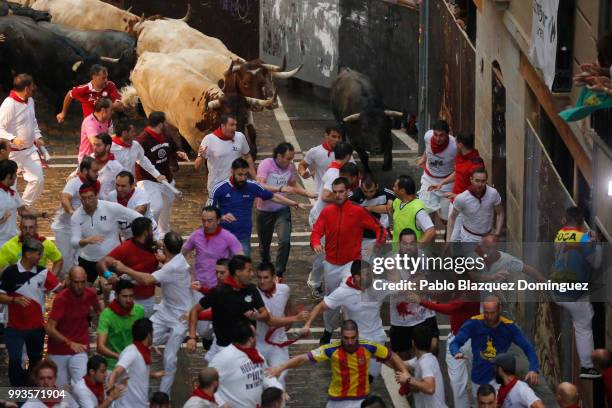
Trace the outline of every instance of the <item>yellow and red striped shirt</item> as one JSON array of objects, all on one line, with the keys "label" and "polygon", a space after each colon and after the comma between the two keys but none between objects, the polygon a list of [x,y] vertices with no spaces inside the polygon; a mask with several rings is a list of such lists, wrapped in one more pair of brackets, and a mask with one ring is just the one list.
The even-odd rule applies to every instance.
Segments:
[{"label": "yellow and red striped shirt", "polygon": [[313,350],[308,353],[308,357],[313,363],[327,361],[331,361],[332,379],[328,389],[328,395],[330,400],[341,400],[362,399],[368,396],[370,387],[368,375],[369,371],[369,363],[371,358],[376,358],[377,360],[386,361],[391,357],[392,353],[388,348],[380,344],[363,340],[359,340],[359,346],[354,353],[347,353],[342,346],[340,341],[336,341]]}]

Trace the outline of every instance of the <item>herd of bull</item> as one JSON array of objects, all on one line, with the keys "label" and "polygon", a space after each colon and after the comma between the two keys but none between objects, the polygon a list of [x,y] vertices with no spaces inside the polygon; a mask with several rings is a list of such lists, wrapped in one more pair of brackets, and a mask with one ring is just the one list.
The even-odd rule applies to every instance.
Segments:
[{"label": "herd of bull", "polygon": [[[165,111],[167,119],[196,151],[203,136],[218,126],[221,115],[231,113],[237,116],[239,129],[245,133],[254,153],[256,153],[255,130],[252,124],[252,111],[279,107],[273,78],[291,78],[302,66],[285,72],[285,62],[280,66],[268,64],[259,59],[248,61],[233,53],[218,39],[204,34],[188,25],[190,6],[182,19],[172,19],[157,15],[146,18],[121,9],[99,0],[17,0],[6,3],[14,11],[0,18],[0,34],[4,34],[6,40],[0,44],[0,85],[8,90],[14,73],[25,72],[32,74],[52,105],[59,107],[67,89],[89,81],[89,68],[95,63],[107,66],[112,80],[121,87],[124,105],[129,109],[141,105],[147,115],[153,111]],[[383,170],[391,169],[391,117],[401,117],[403,113],[384,109],[381,97],[367,77],[353,70],[343,69],[332,84],[331,95],[332,111],[359,155],[365,171],[369,172],[367,151],[384,154]]]}]

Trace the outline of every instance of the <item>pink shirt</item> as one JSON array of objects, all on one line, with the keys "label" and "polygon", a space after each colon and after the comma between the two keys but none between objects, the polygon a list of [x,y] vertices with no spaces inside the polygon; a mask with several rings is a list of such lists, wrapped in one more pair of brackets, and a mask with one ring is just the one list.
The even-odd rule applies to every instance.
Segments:
[{"label": "pink shirt", "polygon": [[89,138],[101,133],[109,133],[109,129],[111,128],[111,121],[105,122],[99,122],[96,118],[93,113],[84,118],[81,128],[81,134],[78,158],[78,162],[80,163],[84,157],[93,153],[93,148]]},{"label": "pink shirt", "polygon": [[[278,166],[273,158],[267,158],[262,161],[259,166],[257,172],[257,178],[264,178],[264,183],[270,186],[276,187],[287,186],[289,183],[293,183],[297,178],[297,172],[294,165],[290,164],[287,168],[283,169]],[[271,200],[262,200],[258,198],[257,201],[257,209],[261,211],[272,212],[278,211],[286,207],[285,205],[272,202]]]}]

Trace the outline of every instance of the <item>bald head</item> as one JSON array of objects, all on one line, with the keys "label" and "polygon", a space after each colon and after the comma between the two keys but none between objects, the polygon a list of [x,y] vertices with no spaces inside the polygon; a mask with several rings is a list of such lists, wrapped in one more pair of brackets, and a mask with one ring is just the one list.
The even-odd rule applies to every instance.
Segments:
[{"label": "bald head", "polygon": [[501,301],[497,296],[493,295],[488,295],[483,303],[483,312],[485,324],[489,326],[494,327],[499,323],[501,314]]},{"label": "bald head", "polygon": [[497,238],[496,236],[492,234],[487,234],[489,235],[484,236],[481,241],[481,244],[488,245],[495,245],[497,242]]},{"label": "bald head", "polygon": [[214,368],[210,367],[206,367],[199,372],[198,377],[198,381],[200,389],[206,389],[212,386],[214,386],[218,383],[219,377],[218,371]]},{"label": "bald head", "polygon": [[85,290],[87,283],[87,276],[86,272],[82,267],[78,266],[73,266],[69,271],[68,275],[68,279],[69,287],[72,293],[76,296],[82,296]]},{"label": "bald head", "polygon": [[563,382],[558,385],[556,391],[555,397],[561,408],[569,407],[569,406],[577,404],[579,401],[578,389],[574,384],[567,382]]},{"label": "bald head", "polygon": [[596,349],[591,353],[591,358],[595,366],[599,371],[603,371],[612,365],[612,354],[609,350],[605,349]]}]

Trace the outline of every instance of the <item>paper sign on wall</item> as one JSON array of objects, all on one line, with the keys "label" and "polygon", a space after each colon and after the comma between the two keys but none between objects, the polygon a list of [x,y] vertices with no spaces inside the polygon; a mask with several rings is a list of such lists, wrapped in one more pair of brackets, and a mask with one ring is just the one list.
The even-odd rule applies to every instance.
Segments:
[{"label": "paper sign on wall", "polygon": [[542,71],[546,85],[550,88],[552,88],[555,76],[557,45],[557,17],[559,0],[533,0],[533,15],[531,39],[531,43],[529,51],[529,57],[533,65]]}]

